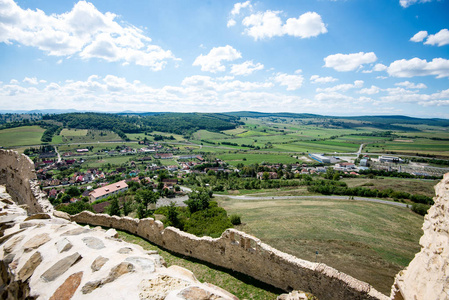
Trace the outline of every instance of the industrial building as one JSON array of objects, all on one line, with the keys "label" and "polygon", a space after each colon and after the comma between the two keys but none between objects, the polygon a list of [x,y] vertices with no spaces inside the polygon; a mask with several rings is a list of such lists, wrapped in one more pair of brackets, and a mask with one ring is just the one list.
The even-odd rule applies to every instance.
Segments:
[{"label": "industrial building", "polygon": [[309,154],[309,157],[321,163],[331,163],[331,158],[325,156],[321,154]]}]

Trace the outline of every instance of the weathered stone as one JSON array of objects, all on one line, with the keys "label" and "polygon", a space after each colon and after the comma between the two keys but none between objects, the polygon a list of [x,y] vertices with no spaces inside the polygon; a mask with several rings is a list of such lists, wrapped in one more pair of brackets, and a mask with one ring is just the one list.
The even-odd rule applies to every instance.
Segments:
[{"label": "weathered stone", "polygon": [[24,239],[24,235],[20,235],[14,237],[7,242],[5,244],[3,247],[4,253],[11,253],[17,245],[19,243]]},{"label": "weathered stone", "polygon": [[204,283],[204,285],[214,290],[219,292],[220,294],[225,295],[227,299],[234,300],[239,300],[236,296],[227,291],[220,287],[207,282]]},{"label": "weathered stone", "polygon": [[287,294],[282,294],[275,299],[277,300],[306,300],[308,299],[307,295],[303,292],[297,291],[293,291]]},{"label": "weathered stone", "polygon": [[109,275],[105,278],[101,280],[94,281],[88,282],[84,285],[82,289],[82,293],[85,294],[89,293],[98,288],[108,283],[110,283],[114,281],[121,276],[127,273],[132,272],[134,271],[134,267],[131,263],[123,262],[118,265],[114,267],[110,270]]},{"label": "weathered stone", "polygon": [[139,299],[148,299],[161,300],[165,299],[167,295],[171,290],[175,290],[179,289],[184,288],[190,285],[189,282],[176,278],[166,275],[159,275],[158,277],[151,279],[146,279],[142,280],[138,286],[139,292]]},{"label": "weathered stone", "polygon": [[79,261],[82,257],[78,252],[75,253],[60,260],[51,267],[41,275],[41,278],[48,282],[52,281],[61,275],[65,272],[73,265]]},{"label": "weathered stone", "polygon": [[70,250],[72,247],[73,246],[68,239],[64,238],[65,239],[60,240],[56,243],[57,251],[60,253]]},{"label": "weathered stone", "polygon": [[53,210],[53,216],[58,217],[56,218],[61,218],[66,220],[71,221],[70,216],[68,213],[60,211],[55,210],[54,212]]},{"label": "weathered stone", "polygon": [[129,257],[124,260],[127,262],[129,262],[135,265],[137,265],[141,267],[143,271],[152,273],[153,272],[155,271],[155,264],[153,260],[147,258],[141,257]]},{"label": "weathered stone", "polygon": [[15,254],[11,253],[10,253],[6,255],[5,255],[3,259],[4,262],[9,265],[11,263],[12,263],[15,257]]},{"label": "weathered stone", "polygon": [[81,282],[83,274],[83,272],[78,272],[71,275],[66,279],[62,285],[58,287],[58,288],[51,297],[50,300],[67,300],[71,299]]},{"label": "weathered stone", "polygon": [[5,235],[0,238],[0,244],[4,243],[6,241],[12,237],[24,231],[26,229],[20,229],[19,231],[13,232],[9,234]]},{"label": "weathered stone", "polygon": [[222,299],[222,298],[205,290],[195,286],[193,286],[182,290],[181,292],[176,295],[180,297],[187,300],[209,300]]},{"label": "weathered stone", "polygon": [[97,288],[102,286],[102,284],[100,280],[95,280],[97,281],[92,281],[88,282],[83,286],[82,290],[81,290],[83,294],[87,294],[92,292],[93,290],[97,289]]},{"label": "weathered stone", "polygon": [[92,271],[95,272],[101,269],[104,264],[110,259],[105,257],[99,256],[94,261],[91,266]]},{"label": "weathered stone", "polygon": [[78,235],[90,232],[90,230],[85,228],[79,227],[76,228],[71,230],[69,230],[61,234],[61,236],[71,236]]},{"label": "weathered stone", "polygon": [[82,239],[83,241],[89,248],[98,250],[104,248],[105,248],[104,244],[100,239],[93,237],[86,237]]},{"label": "weathered stone", "polygon": [[49,219],[52,217],[49,214],[45,213],[37,213],[39,214],[35,214],[28,217],[24,220],[25,222],[30,220],[41,219]]},{"label": "weathered stone", "polygon": [[128,247],[123,247],[125,248],[120,248],[117,252],[121,254],[128,254],[132,252],[133,250],[132,248]]},{"label": "weathered stone", "polygon": [[42,257],[40,253],[41,252],[36,251],[28,260],[21,269],[18,273],[17,278],[17,280],[25,281],[34,273],[35,269],[39,266],[42,261]]},{"label": "weathered stone", "polygon": [[21,223],[19,227],[20,229],[24,229],[36,226],[37,224],[38,226],[38,223],[32,222],[29,222],[25,223]]},{"label": "weathered stone", "polygon": [[50,235],[49,237],[48,233],[44,233],[35,236],[26,242],[23,247],[25,252],[29,252],[37,248],[46,243],[50,240]]},{"label": "weathered stone", "polygon": [[126,262],[123,262],[118,265],[114,267],[110,270],[109,274],[103,281],[102,279],[102,284],[104,284],[109,283],[114,281],[118,278],[123,275],[134,271],[134,265],[130,263]]},{"label": "weathered stone", "polygon": [[167,267],[167,265],[163,257],[157,254],[151,254],[153,255],[149,255],[151,259],[155,262],[155,266],[160,268],[163,267]]},{"label": "weathered stone", "polygon": [[173,265],[168,268],[168,269],[173,271],[186,279],[192,282],[199,282],[193,273],[193,272],[187,269],[177,265]]},{"label": "weathered stone", "polygon": [[14,203],[12,200],[4,198],[0,199],[0,201],[1,201],[7,204],[11,205],[15,204]]},{"label": "weathered stone", "polygon": [[113,228],[110,229],[106,231],[106,236],[114,238],[118,238],[118,234],[116,230]]}]

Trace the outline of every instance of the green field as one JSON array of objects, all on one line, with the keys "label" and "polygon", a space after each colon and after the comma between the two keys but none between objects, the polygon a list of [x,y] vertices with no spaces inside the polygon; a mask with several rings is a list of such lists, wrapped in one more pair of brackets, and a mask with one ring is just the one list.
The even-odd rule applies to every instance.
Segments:
[{"label": "green field", "polygon": [[25,127],[20,127],[0,130],[0,145],[6,148],[11,147],[30,145],[39,145],[42,143],[40,139],[41,139],[42,135],[45,130],[38,126],[23,126]]},{"label": "green field", "polygon": [[258,153],[260,154],[252,153],[228,153],[224,154],[217,154],[217,157],[232,165],[236,166],[239,162],[245,165],[258,163],[259,164],[263,162],[268,163],[277,163],[290,164],[298,162],[298,160],[290,155],[284,154],[268,154]]},{"label": "green field", "polygon": [[70,137],[77,136],[85,136],[88,134],[88,130],[86,129],[63,129],[60,134],[62,136],[68,136],[66,137],[72,136]]},{"label": "green field", "polygon": [[368,282],[381,292],[388,294],[392,285],[394,276],[410,262],[416,252],[420,251],[419,239],[422,234],[421,229],[423,218],[413,213],[409,209],[393,207],[389,205],[357,201],[332,200],[318,197],[313,200],[309,199],[305,200],[220,200],[220,204],[231,214],[236,213],[242,216],[243,224],[238,229],[254,235],[273,247],[306,260],[323,262],[358,279]]}]

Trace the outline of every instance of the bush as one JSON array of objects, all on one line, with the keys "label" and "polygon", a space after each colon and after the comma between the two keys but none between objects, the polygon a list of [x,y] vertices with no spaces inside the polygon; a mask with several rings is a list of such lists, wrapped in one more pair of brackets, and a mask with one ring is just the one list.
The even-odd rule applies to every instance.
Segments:
[{"label": "bush", "polygon": [[85,210],[93,212],[92,206],[89,204],[82,201],[78,201],[74,203],[72,203],[67,205],[61,204],[56,207],[56,210],[65,212],[71,215],[74,215],[79,213]]},{"label": "bush", "polygon": [[230,220],[233,225],[240,225],[241,223],[241,219],[240,215],[234,214],[230,216]]},{"label": "bush", "polygon": [[430,205],[428,205],[420,203],[414,203],[412,206],[412,211],[423,216],[425,215],[430,207]]}]

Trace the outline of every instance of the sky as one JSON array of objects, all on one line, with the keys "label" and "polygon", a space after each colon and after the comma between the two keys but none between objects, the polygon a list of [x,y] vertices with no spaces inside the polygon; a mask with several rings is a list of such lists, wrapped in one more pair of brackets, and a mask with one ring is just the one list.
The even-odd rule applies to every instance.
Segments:
[{"label": "sky", "polygon": [[336,116],[377,115],[402,115],[418,117],[449,118],[449,0],[286,0],[282,1],[178,0],[126,0],[102,1],[0,0],[0,110],[69,109],[106,112],[132,111],[139,112],[212,112],[248,111],[308,113]]}]

